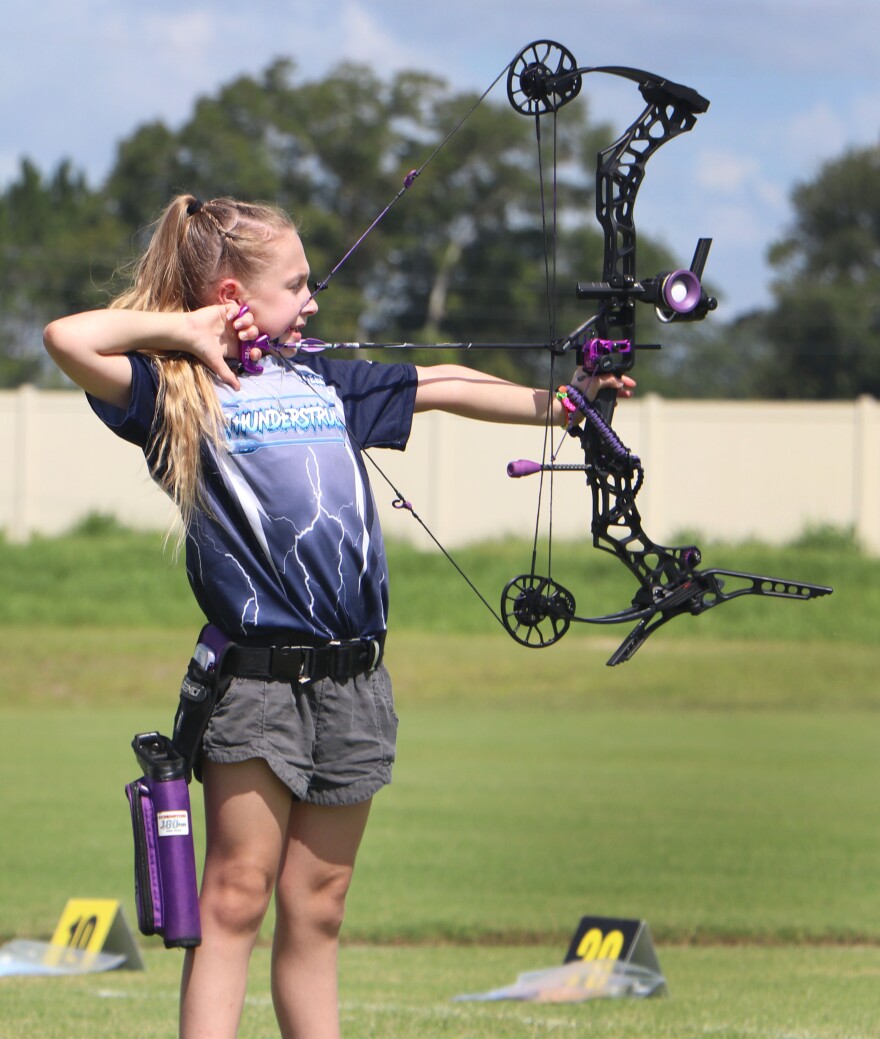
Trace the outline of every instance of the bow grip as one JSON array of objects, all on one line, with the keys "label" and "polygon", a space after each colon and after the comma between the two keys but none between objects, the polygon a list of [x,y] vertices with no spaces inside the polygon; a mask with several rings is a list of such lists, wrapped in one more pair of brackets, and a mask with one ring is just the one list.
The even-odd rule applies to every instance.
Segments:
[{"label": "bow grip", "polygon": [[617,400],[617,390],[611,387],[606,387],[599,390],[594,402],[594,406],[604,421],[609,425],[611,424]]}]

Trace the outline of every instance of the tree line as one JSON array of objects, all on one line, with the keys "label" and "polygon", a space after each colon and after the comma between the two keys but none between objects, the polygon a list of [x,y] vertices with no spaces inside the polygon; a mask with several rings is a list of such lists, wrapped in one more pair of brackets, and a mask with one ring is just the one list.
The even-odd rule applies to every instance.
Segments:
[{"label": "tree line", "polygon": [[[142,125],[119,143],[113,168],[97,187],[67,160],[46,174],[26,158],[0,197],[0,270],[6,333],[0,351],[0,386],[62,384],[41,350],[40,329],[52,317],[104,304],[118,291],[157,214],[175,193],[274,200],[292,214],[301,230],[312,269],[321,278],[400,190],[406,173],[423,162],[476,99],[435,76],[405,70],[385,80],[364,65],[344,64],[319,81],[304,81],[293,61],[278,59],[257,75],[241,76],[195,102],[190,117],[175,131],[159,120]],[[577,280],[595,280],[602,267],[602,238],[595,220],[595,154],[613,138],[611,128],[592,123],[585,103],[570,107],[553,143],[558,173],[551,190],[559,221],[538,203],[535,186],[541,172],[548,179],[553,158],[546,143],[539,170],[533,124],[502,103],[483,102],[408,189],[419,197],[395,206],[334,278],[310,331],[337,340],[439,342],[541,342],[578,326],[588,315],[571,290]],[[864,393],[880,397],[880,146],[849,151],[793,192],[795,219],[788,237],[774,244],[769,257],[775,273],[773,306],[727,325],[718,319],[674,328],[681,348],[654,356],[638,368],[639,387],[669,396],[846,399]],[[548,359],[543,351],[485,351],[455,357],[525,382],[543,378]],[[656,243],[639,238],[640,274],[678,266]],[[553,234],[556,298],[548,298],[545,256]]]}]

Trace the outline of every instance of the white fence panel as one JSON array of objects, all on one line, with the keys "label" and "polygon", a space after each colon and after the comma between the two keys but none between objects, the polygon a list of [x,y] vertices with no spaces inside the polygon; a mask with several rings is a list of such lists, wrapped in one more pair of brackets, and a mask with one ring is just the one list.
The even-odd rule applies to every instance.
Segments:
[{"label": "white fence panel", "polygon": [[[643,458],[647,475],[638,503],[651,537],[664,543],[683,530],[735,541],[753,537],[777,544],[790,539],[810,525],[852,526],[865,548],[880,555],[880,405],[871,398],[831,403],[669,401],[650,395],[620,404],[614,426],[625,443]],[[10,540],[61,533],[89,513],[106,513],[137,529],[166,530],[172,513],[168,501],[149,478],[140,452],[111,435],[93,415],[82,394],[72,391],[40,391],[28,387],[0,393],[0,436],[7,447],[6,464],[0,471],[0,528]],[[407,452],[376,451],[377,460],[443,544],[452,547],[506,534],[531,536],[539,478],[510,480],[505,469],[509,460],[540,455],[542,434],[539,429],[478,423],[434,412],[417,416]],[[581,474],[560,474],[554,480],[554,531],[563,538],[587,538],[589,505]],[[377,473],[371,476],[387,534],[429,544],[408,512],[390,507],[394,494]],[[572,441],[564,460],[576,460],[577,445]]]}]

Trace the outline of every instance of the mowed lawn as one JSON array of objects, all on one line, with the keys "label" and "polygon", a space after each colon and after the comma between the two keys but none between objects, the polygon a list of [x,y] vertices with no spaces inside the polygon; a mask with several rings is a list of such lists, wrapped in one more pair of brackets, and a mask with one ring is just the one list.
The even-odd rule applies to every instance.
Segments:
[{"label": "mowed lawn", "polygon": [[[874,594],[864,573],[851,584],[866,591],[806,604],[762,604],[756,620],[737,617],[735,638],[722,631],[725,609],[734,618],[739,602],[655,635],[629,664],[605,668],[613,641],[574,630],[548,651],[521,650],[495,630],[430,632],[403,623],[388,645],[401,725],[396,781],[376,799],[350,899],[341,963],[342,1018],[347,1036],[534,1036],[572,1033],[610,1037],[807,1037],[847,1039],[880,1035],[880,787],[879,650],[850,621]],[[48,938],[69,896],[118,898],[134,922],[130,824],[122,788],[137,772],[129,741],[137,730],[168,729],[194,627],[128,618],[115,624],[93,612],[75,623],[8,624],[0,709],[5,754],[0,757],[0,938]],[[180,955],[142,938],[148,970],[69,979],[0,978],[0,1038],[173,1035]],[[509,985],[518,973],[559,964],[581,915],[611,915],[648,921],[669,987],[669,999],[601,1001],[572,1006],[453,1001],[455,996]],[[268,985],[269,920],[255,959],[243,1036],[275,1036]],[[826,581],[827,559],[809,572],[793,576]],[[827,607],[823,623],[795,618]],[[788,613],[781,632],[767,625],[779,611]]]}]

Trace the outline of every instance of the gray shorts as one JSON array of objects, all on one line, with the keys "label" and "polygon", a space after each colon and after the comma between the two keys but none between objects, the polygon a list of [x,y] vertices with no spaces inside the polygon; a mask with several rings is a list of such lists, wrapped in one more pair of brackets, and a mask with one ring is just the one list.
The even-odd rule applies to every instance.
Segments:
[{"label": "gray shorts", "polygon": [[368,799],[390,780],[395,751],[398,720],[394,709],[390,677],[382,664],[376,670],[339,683],[330,678],[303,684],[232,677],[224,682],[221,699],[207,726],[202,745],[203,758],[216,763],[236,763],[255,758],[262,758],[300,801],[323,805],[351,805]]}]

